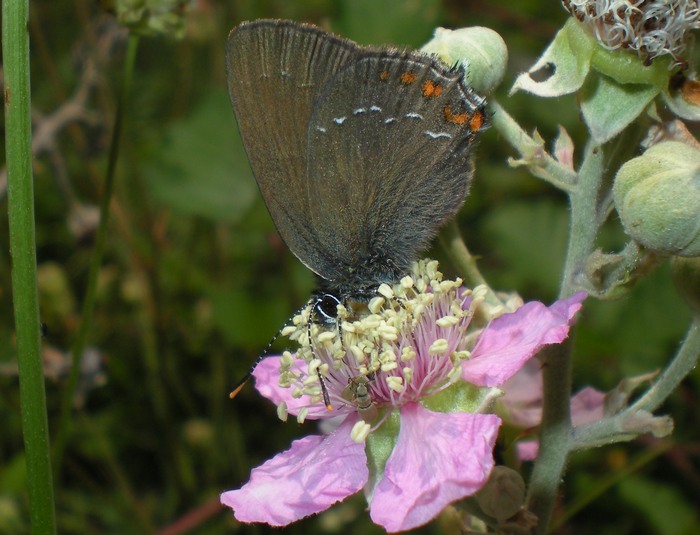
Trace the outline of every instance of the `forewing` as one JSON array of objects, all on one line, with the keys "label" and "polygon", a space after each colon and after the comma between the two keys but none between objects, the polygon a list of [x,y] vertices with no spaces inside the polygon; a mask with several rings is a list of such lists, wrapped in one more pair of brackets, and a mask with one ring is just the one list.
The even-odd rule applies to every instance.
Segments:
[{"label": "forewing", "polygon": [[445,67],[433,60],[417,53],[379,50],[366,52],[339,72],[327,85],[315,106],[309,126],[308,156],[310,212],[315,233],[336,258],[342,261],[346,273],[370,264],[378,277],[395,267],[405,269],[421,250],[426,247],[440,225],[459,209],[468,190],[471,174],[470,151],[475,136],[484,126],[484,102],[464,82],[462,72]]},{"label": "forewing", "polygon": [[229,93],[240,131],[252,169],[267,207],[281,236],[295,255],[314,272],[327,279],[334,275],[334,263],[322,246],[309,221],[309,201],[307,195],[307,129],[313,105],[325,84],[359,49],[355,44],[325,33],[315,27],[286,21],[265,20],[242,24],[231,31],[227,46],[227,72]]}]

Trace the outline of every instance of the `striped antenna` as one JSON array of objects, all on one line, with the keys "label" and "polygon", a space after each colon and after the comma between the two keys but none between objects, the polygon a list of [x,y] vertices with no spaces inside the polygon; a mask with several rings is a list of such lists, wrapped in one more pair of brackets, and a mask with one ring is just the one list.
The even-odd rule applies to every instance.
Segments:
[{"label": "striped antenna", "polygon": [[326,384],[321,374],[320,369],[317,369],[317,373],[320,383],[324,403],[328,412],[332,411],[333,409],[330,399]]}]

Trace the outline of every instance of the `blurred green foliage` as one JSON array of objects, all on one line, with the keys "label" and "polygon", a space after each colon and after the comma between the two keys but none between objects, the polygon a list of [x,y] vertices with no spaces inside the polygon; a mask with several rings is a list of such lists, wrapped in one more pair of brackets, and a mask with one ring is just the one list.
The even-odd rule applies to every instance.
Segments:
[{"label": "blurred green foliage", "polygon": [[[435,27],[488,26],[500,32],[510,49],[510,70],[498,98],[519,122],[552,140],[562,122],[580,147],[585,136],[573,98],[555,101],[505,95],[515,75],[528,67],[567,18],[556,2],[495,3],[446,0],[305,0],[197,0],[185,11],[184,37],[178,41],[162,36],[142,39],[118,171],[117,188],[89,344],[101,354],[99,374],[82,374],[83,397],[75,399],[75,423],[61,471],[55,482],[60,533],[198,533],[268,533],[265,527],[240,525],[217,504],[220,491],[245,483],[251,468],[285,448],[293,438],[314,431],[314,424],[281,424],[272,407],[249,387],[232,403],[226,395],[286,319],[304,303],[314,285],[312,274],[291,255],[276,233],[251,176],[225,91],[224,43],[229,30],[242,20],[272,17],[314,22],[362,43],[422,45]],[[57,130],[35,162],[37,232],[42,314],[48,330],[44,342],[65,359],[78,328],[95,225],[85,212],[99,203],[126,37],[104,1],[58,0],[32,3],[31,23],[33,103],[37,129],[80,88],[88,65],[97,72],[80,115]],[[550,302],[556,297],[567,237],[567,208],[564,196],[520,170],[507,167],[508,149],[493,130],[480,140],[474,189],[459,217],[467,243],[480,258],[483,272],[495,288]],[[677,422],[676,445],[653,465],[609,491],[572,520],[560,533],[683,534],[698,520],[697,496],[700,491],[697,373],[666,406]],[[619,302],[586,303],[577,340],[576,385],[610,389],[625,375],[663,368],[688,324],[689,314],[674,291],[666,264]],[[15,359],[7,227],[0,222],[0,363],[4,365],[0,388],[0,533],[28,533],[17,379],[10,369]],[[573,456],[562,509],[576,492],[585,494],[598,478],[625,467],[630,453],[646,446],[640,441],[631,445]],[[284,533],[381,533],[369,520],[362,496],[356,496],[326,513],[288,527]],[[54,431],[66,376],[48,377],[49,420]],[[618,223],[613,220],[601,246],[613,251],[625,244]],[[419,531],[423,533],[454,533],[448,517]],[[4,195],[0,205],[4,223],[7,208]]]}]

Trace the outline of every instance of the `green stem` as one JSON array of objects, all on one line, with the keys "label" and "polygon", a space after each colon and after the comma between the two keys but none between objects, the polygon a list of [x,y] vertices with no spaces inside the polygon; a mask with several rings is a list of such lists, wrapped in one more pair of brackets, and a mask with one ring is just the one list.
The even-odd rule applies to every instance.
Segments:
[{"label": "green stem", "polygon": [[488,292],[486,296],[487,302],[493,305],[501,305],[502,303],[490,288],[485,279],[479,270],[476,262],[476,258],[471,254],[463,240],[456,221],[453,219],[443,228],[440,234],[441,243],[465,280],[468,286],[473,288],[478,285],[484,285]]},{"label": "green stem", "polygon": [[91,330],[96,297],[97,282],[105,246],[109,216],[109,207],[112,197],[116,167],[119,151],[121,134],[133,73],[139,38],[131,33],[129,39],[122,82],[113,130],[106,176],[100,207],[100,220],[91,261],[86,292],[81,313],[81,322],[72,352],[72,360],[68,383],[63,399],[61,415],[54,452],[55,472],[59,474],[63,455],[72,425],[72,409],[73,397],[79,376],[82,357],[86,344],[88,334]]},{"label": "green stem", "polygon": [[[543,534],[547,532],[556,499],[558,486],[563,476],[571,444],[571,431],[570,408],[572,364],[572,346],[571,337],[564,344],[545,349],[543,364],[543,411],[540,435],[540,449],[534,466],[529,488],[528,507],[539,519],[537,533]],[[575,190],[570,194],[571,210],[571,220],[569,242],[560,293],[561,298],[570,296],[579,288],[586,286],[586,262],[593,249],[598,229],[596,223],[596,200],[600,189],[604,168],[603,149],[589,142],[579,173],[579,181]]]},{"label": "green stem", "polygon": [[546,181],[561,190],[568,192],[573,192],[576,176],[574,170],[564,166],[547,153],[541,142],[528,135],[508,113],[494,100],[489,103],[489,107],[492,113],[491,123],[510,145],[519,152],[524,163],[532,174]]},{"label": "green stem", "polygon": [[11,253],[12,257],[12,281],[20,388],[21,411],[27,470],[31,531],[35,534],[55,534],[56,530],[53,487],[46,406],[46,398],[42,368],[37,279],[31,144],[29,40],[27,28],[28,20],[28,0],[4,0],[2,7],[2,50],[4,61],[6,156],[8,179],[8,209]]},{"label": "green stem", "polygon": [[598,197],[603,176],[605,160],[603,148],[590,142],[586,148],[584,160],[579,171],[579,182],[576,189],[570,194],[571,212],[571,221],[569,237],[569,242],[560,293],[561,298],[568,297],[578,290],[589,286],[585,271],[588,258],[593,250],[598,230],[596,209]]},{"label": "green stem", "polygon": [[537,533],[543,534],[548,532],[548,526],[553,510],[560,482],[563,475],[570,447],[571,422],[570,415],[571,374],[572,370],[571,347],[571,337],[559,345],[547,346],[540,355],[542,363],[544,398],[540,435],[540,443],[539,450],[528,488],[527,508],[538,517]]}]

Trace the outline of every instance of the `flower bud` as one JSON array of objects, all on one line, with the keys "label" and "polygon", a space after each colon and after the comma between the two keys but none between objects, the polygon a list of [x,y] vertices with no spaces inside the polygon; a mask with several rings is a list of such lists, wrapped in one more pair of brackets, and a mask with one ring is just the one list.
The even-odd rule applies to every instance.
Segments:
[{"label": "flower bud", "polygon": [[503,522],[514,515],[523,505],[525,498],[525,484],[519,473],[514,470],[504,466],[495,466],[492,471],[488,481],[475,496],[477,503],[484,513],[494,518],[499,522]]},{"label": "flower bud", "polygon": [[488,28],[482,27],[471,27],[454,30],[436,28],[433,38],[420,49],[426,53],[435,55],[446,64],[451,65],[458,63],[464,65],[470,83],[480,95],[489,95],[496,89],[503,79],[506,70],[508,55],[506,44],[498,33]]},{"label": "flower bud", "polygon": [[614,186],[614,201],[625,231],[631,238],[654,252],[671,255],[700,256],[700,150],[680,142],[670,141],[654,145],[641,156],[626,162],[617,173]]},{"label": "flower bud", "polygon": [[695,314],[700,315],[700,257],[690,258],[674,257],[671,262],[673,278],[677,291],[686,302]]}]

